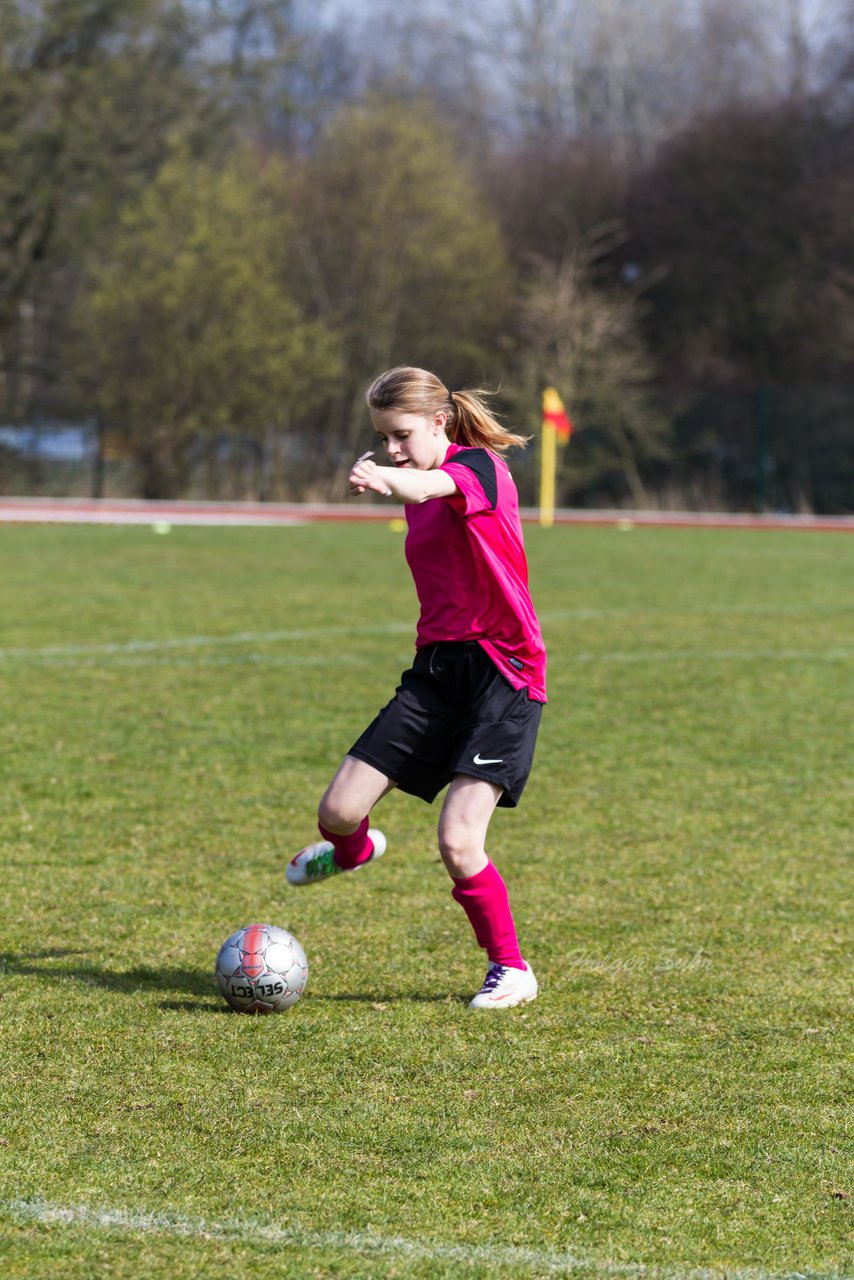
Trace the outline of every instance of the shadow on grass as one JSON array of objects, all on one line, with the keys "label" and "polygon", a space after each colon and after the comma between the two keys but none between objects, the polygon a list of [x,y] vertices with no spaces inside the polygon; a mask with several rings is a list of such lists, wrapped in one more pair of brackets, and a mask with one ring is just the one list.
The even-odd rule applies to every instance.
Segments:
[{"label": "shadow on grass", "polygon": [[[140,966],[122,971],[107,970],[83,959],[87,953],[83,950],[30,951],[24,956],[0,955],[0,982],[4,974],[45,978],[49,980],[70,979],[84,986],[97,986],[109,991],[131,994],[160,991],[197,999],[179,998],[161,1001],[158,1008],[187,1013],[229,1013],[229,1008],[215,997],[213,973],[170,967],[159,968]],[[472,993],[430,993],[399,991],[391,993],[363,992],[342,992],[331,994],[318,994],[308,990],[305,1000],[319,1003],[358,1003],[380,1008],[386,1005],[432,1003],[455,1005],[468,1002]],[[72,962],[55,964],[65,960]]]},{"label": "shadow on grass", "polygon": [[353,993],[315,994],[309,991],[304,998],[318,1002],[344,1002],[365,1003],[378,1007],[386,1004],[399,1003],[443,1003],[448,1004],[467,1003],[471,998],[471,993],[443,993],[429,994],[410,992],[382,993]]},{"label": "shadow on grass", "polygon": [[83,985],[98,986],[107,990],[129,993],[156,990],[211,996],[213,988],[213,973],[169,967],[163,968],[140,966],[122,971],[112,971],[82,960],[68,965],[51,963],[87,954],[82,951],[57,950],[53,951],[28,951],[26,956],[0,955],[0,978],[5,974],[56,979],[71,979]]},{"label": "shadow on grass", "polygon": [[222,1000],[210,999],[203,1000],[195,999],[185,1000],[165,1000],[158,1003],[157,1007],[162,1010],[196,1015],[203,1014],[207,1015],[214,1014],[230,1014],[234,1012]]}]

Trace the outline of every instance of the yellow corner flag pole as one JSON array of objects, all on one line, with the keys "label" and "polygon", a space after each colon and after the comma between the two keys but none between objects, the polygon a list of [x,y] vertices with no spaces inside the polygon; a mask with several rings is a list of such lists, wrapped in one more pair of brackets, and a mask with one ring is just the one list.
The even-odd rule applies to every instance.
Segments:
[{"label": "yellow corner flag pole", "polygon": [[565,444],[569,439],[572,432],[572,425],[562,400],[555,388],[549,386],[543,391],[542,406],[541,466],[540,487],[540,526],[551,527],[554,521],[556,490],[557,453],[558,442]]},{"label": "yellow corner flag pole", "polygon": [[542,425],[541,452],[540,495],[539,501],[541,527],[551,527],[554,522],[557,453],[556,442],[556,430],[553,424],[544,417]]}]

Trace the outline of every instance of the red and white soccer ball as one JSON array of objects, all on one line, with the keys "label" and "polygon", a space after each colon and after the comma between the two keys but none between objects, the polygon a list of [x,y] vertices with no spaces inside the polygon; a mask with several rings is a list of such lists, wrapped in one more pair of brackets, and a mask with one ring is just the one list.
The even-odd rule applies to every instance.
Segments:
[{"label": "red and white soccer ball", "polygon": [[217,989],[232,1009],[245,1013],[270,1013],[283,1011],[291,1007],[304,993],[308,980],[308,965],[304,951],[297,939],[284,929],[268,924],[250,924],[239,929],[224,942],[217,956],[215,974]]}]

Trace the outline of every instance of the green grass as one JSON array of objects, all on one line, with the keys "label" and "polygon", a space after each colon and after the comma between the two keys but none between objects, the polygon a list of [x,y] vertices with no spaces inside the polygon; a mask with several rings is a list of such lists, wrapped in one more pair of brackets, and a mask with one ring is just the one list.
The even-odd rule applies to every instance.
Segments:
[{"label": "green grass", "polygon": [[[383,524],[270,530],[0,529],[0,840],[2,844],[0,1270],[5,1280],[41,1277],[522,1277],[545,1275],[845,1275],[852,1269],[850,1087],[851,716],[854,538],[824,534],[554,528],[527,532],[533,586],[550,651],[550,695],[533,776],[519,810],[495,815],[490,850],[508,880],[521,937],[541,981],[541,999],[505,1016],[473,1015],[465,1005],[484,968],[436,855],[437,808],[394,794],[378,810],[391,847],[376,869],[301,893],[285,886],[284,861],[313,835],[316,800],[343,752],[391,690],[411,651],[415,604],[399,537]],[[299,936],[311,961],[310,991],[291,1012],[264,1020],[231,1015],[212,992],[212,960],[224,936],[252,918],[282,924]]]}]

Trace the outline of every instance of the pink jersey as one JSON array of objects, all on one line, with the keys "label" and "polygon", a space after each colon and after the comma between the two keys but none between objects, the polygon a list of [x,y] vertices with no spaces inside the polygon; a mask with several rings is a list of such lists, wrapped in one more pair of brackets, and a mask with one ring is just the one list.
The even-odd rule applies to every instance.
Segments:
[{"label": "pink jersey", "polygon": [[527,688],[532,700],[546,702],[546,652],[528,588],[528,573],[515,485],[505,460],[487,450],[451,444],[441,469],[453,477],[459,493],[405,506],[408,527],[406,555],[421,606],[416,642],[418,649],[438,641],[477,641],[514,688]]}]

